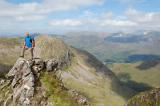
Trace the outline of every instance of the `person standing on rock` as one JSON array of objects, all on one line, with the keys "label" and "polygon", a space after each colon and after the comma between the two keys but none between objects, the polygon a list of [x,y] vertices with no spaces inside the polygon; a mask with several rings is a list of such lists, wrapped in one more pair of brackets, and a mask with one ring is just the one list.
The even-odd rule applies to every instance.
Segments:
[{"label": "person standing on rock", "polygon": [[35,42],[34,38],[30,36],[29,32],[26,32],[25,34],[25,38],[22,52],[20,57],[23,57],[24,58],[25,51],[28,50],[30,51],[31,55],[31,57],[32,61],[34,56],[33,51],[35,46]]}]

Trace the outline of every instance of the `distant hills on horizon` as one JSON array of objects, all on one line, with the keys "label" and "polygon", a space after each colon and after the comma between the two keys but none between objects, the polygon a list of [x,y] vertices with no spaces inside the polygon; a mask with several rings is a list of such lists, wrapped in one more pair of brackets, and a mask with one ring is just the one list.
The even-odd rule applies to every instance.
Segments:
[{"label": "distant hills on horizon", "polygon": [[155,60],[155,59],[159,60],[160,58],[160,31],[146,31],[142,32],[126,33],[122,32],[106,34],[105,36],[105,33],[97,33],[91,32],[93,33],[85,32],[81,32],[75,33],[77,32],[71,33],[71,32],[66,35],[60,36],[56,36],[62,39],[67,43],[77,48],[83,49],[88,51],[94,55],[100,60],[104,62],[110,62],[108,63],[117,62],[130,62]]},{"label": "distant hills on horizon", "polygon": [[[100,32],[80,31],[74,32],[69,32],[65,34],[46,34],[52,36],[62,39],[67,43],[72,46],[77,48],[85,50],[91,53],[95,56],[100,60],[105,63],[125,62],[147,61],[151,60],[155,60],[155,59],[159,60],[160,58],[160,31],[139,31],[130,33],[126,32],[120,32],[112,33]],[[34,37],[41,35],[45,35],[45,34],[37,33],[31,33],[31,35],[36,36]],[[14,37],[20,36],[18,37],[23,37],[23,35],[15,35]],[[12,37],[14,36],[10,36],[8,37]]]}]

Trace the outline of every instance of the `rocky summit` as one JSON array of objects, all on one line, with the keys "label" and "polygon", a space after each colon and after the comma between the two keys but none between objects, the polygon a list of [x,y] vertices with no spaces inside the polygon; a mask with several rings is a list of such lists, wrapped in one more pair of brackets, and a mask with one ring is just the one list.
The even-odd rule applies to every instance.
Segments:
[{"label": "rocky summit", "polygon": [[[59,70],[60,72],[60,69],[58,69],[59,63],[58,65],[58,61],[52,60],[48,60],[46,61],[41,59],[27,60],[23,58],[19,58],[7,75],[8,79],[10,82],[12,93],[6,98],[9,98],[5,100],[1,100],[1,104],[3,104],[3,106],[11,106],[14,104],[20,106],[34,106],[38,105],[45,106],[53,106],[55,105],[47,100],[45,101],[41,101],[41,103],[37,103],[34,99],[36,88],[36,84],[38,81],[42,72],[42,71],[51,72],[49,73],[56,71],[54,70]],[[75,90],[66,88],[62,82],[60,82],[60,86],[65,90],[66,90],[73,100],[74,102],[78,104],[76,105],[89,106],[89,102],[88,102],[86,97],[80,94]],[[45,98],[45,94],[44,97],[42,98]],[[55,76],[57,75],[55,74],[54,74]],[[10,104],[11,103],[13,104]]]}]

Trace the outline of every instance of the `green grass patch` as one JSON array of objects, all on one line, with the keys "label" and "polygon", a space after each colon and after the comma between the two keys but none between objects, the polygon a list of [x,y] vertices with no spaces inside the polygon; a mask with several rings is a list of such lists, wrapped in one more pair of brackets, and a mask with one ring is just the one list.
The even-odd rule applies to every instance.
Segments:
[{"label": "green grass patch", "polygon": [[61,82],[56,78],[57,77],[51,74],[52,73],[44,72],[41,77],[40,80],[45,87],[47,92],[47,96],[51,102],[55,104],[55,106],[75,106],[76,104],[69,95],[67,91],[67,90],[64,89],[60,86]]}]

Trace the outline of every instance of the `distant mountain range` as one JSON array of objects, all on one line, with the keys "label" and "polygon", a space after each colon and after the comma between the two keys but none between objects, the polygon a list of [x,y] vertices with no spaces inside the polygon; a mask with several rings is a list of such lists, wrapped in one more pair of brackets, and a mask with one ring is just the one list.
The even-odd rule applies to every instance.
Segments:
[{"label": "distant mountain range", "polygon": [[157,40],[157,37],[160,41],[160,32],[145,32],[140,34],[132,33],[128,34],[124,33],[114,33],[109,36],[108,36],[103,39],[107,42],[123,43],[134,43],[147,42],[155,40]]},{"label": "distant mountain range", "polygon": [[134,43],[145,42],[149,40],[146,36],[137,35],[133,35],[129,36],[131,35],[126,35],[124,36],[120,33],[116,33],[111,36],[106,37],[103,39],[107,42],[113,42],[117,43],[115,42],[120,43]]},{"label": "distant mountain range", "polygon": [[[153,59],[152,56],[153,56],[155,60],[155,56],[158,60],[160,53],[160,32],[156,31],[143,31],[143,32],[123,33],[124,32],[113,33],[109,33],[85,32],[71,32],[65,35],[61,36],[55,36],[64,40],[68,44],[77,48],[83,49],[88,51],[94,55],[100,60],[104,62],[131,62],[133,61],[130,61],[130,57],[134,57],[139,55],[145,58],[141,58],[138,60],[136,61],[144,61],[146,57],[148,59]],[[135,63],[135,59],[131,58],[134,60]]]}]

